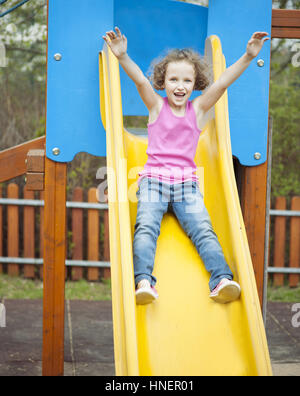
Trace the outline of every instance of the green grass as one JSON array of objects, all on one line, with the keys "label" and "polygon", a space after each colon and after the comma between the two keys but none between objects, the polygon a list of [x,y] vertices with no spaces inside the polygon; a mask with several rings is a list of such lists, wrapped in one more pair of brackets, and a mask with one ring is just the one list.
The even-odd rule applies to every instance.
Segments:
[{"label": "green grass", "polygon": [[281,287],[268,287],[267,296],[268,301],[289,302],[300,302],[300,286],[299,286],[295,288],[290,288],[287,286],[283,286]]},{"label": "green grass", "polygon": [[[42,281],[36,280],[29,280],[18,277],[13,277],[6,275],[0,274],[0,298],[11,299],[43,299],[43,285]],[[88,282],[84,280],[75,282],[69,281],[66,282],[65,295],[66,299],[75,300],[89,300],[93,301],[106,300],[111,300],[111,289],[110,280],[104,280],[101,282]],[[291,302],[300,302],[300,285],[296,288],[290,288],[286,286],[280,287],[274,287],[270,285],[268,288],[268,301]]]},{"label": "green grass", "polygon": [[[43,299],[43,282],[38,280],[31,280],[0,274],[0,298],[11,299]],[[107,300],[111,300],[111,288],[110,281],[104,280],[101,282],[88,282],[84,280],[81,280],[76,282],[68,281],[66,282],[65,293],[65,298],[72,300],[88,300],[92,301]]]}]

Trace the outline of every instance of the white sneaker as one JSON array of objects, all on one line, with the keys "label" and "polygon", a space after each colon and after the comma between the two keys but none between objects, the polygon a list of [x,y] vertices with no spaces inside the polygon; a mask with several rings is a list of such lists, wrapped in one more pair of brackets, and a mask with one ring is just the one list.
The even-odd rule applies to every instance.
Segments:
[{"label": "white sneaker", "polygon": [[158,294],[156,290],[153,286],[151,286],[149,281],[145,279],[139,282],[137,286],[136,293],[136,303],[139,305],[143,305],[151,303],[158,298]]},{"label": "white sneaker", "polygon": [[226,278],[223,278],[219,283],[212,291],[210,294],[210,298],[219,303],[223,303],[223,304],[231,302],[236,300],[240,297],[241,289],[239,284]]}]

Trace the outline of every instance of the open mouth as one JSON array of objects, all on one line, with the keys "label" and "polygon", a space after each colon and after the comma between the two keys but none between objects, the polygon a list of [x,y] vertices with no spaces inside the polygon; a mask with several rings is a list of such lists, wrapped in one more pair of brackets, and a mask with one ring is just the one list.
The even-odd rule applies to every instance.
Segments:
[{"label": "open mouth", "polygon": [[175,91],[174,95],[177,97],[184,97],[185,95],[185,93],[177,93],[179,92],[176,93]]}]

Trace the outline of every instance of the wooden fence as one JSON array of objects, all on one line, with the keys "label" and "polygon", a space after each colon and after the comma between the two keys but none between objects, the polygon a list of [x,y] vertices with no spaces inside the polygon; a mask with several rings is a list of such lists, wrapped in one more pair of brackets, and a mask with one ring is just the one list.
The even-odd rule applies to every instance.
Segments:
[{"label": "wooden fence", "polygon": [[[23,197],[16,184],[10,182],[7,186],[5,195],[0,187],[0,200],[3,194],[7,200],[17,199],[20,204],[25,199],[30,204],[24,205],[10,204],[0,205],[0,273],[5,272],[11,275],[22,275],[26,278],[42,277],[43,237],[43,193],[35,193],[24,190]],[[84,278],[90,281],[94,281],[110,277],[108,215],[107,205],[102,205],[102,211],[97,207],[96,188],[92,188],[86,193],[78,187],[73,190],[72,202],[68,202],[69,206],[67,223],[68,227],[67,272],[66,276],[70,279],[77,280]],[[300,215],[289,216],[290,212],[284,212],[288,209],[285,197],[278,197],[271,218],[269,264],[269,277],[273,277],[273,285],[280,286],[287,282],[291,288],[299,285],[300,275]],[[300,197],[293,197],[289,211],[300,212]],[[92,204],[92,208],[75,207],[84,202],[84,193],[88,204]],[[284,215],[279,215],[283,211]],[[13,262],[10,258],[14,258]]]},{"label": "wooden fence", "polygon": [[285,280],[290,287],[295,287],[299,284],[300,262],[300,219],[299,215],[300,207],[300,196],[291,198],[291,204],[289,210],[287,207],[287,200],[283,197],[277,197],[275,204],[275,209],[271,211],[272,217],[270,239],[271,237],[269,261],[269,273],[272,273],[274,286],[281,286],[285,284]]},{"label": "wooden fence", "polygon": [[[4,272],[10,275],[22,275],[26,278],[43,277],[42,259],[43,255],[43,193],[35,193],[24,189],[22,197],[17,184],[10,183],[4,192],[0,186],[0,200],[5,193],[5,204],[0,205],[0,273]],[[73,193],[72,202],[67,203],[70,207],[67,211],[68,239],[66,277],[73,280],[79,280],[84,278],[90,281],[97,281],[102,278],[110,278],[109,249],[108,212],[106,204],[101,206],[105,208],[99,211],[96,195],[96,188],[91,188],[87,193],[87,201],[92,208],[77,207],[83,202],[84,192],[82,188],[76,187]]]}]

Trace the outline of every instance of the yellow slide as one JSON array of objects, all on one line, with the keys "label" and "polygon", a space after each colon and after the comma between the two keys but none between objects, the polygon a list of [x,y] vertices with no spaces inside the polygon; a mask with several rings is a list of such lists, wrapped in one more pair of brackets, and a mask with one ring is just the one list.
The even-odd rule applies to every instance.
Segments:
[{"label": "yellow slide", "polygon": [[[147,138],[133,135],[124,129],[123,124],[121,93],[118,61],[106,45],[99,58],[101,116],[107,135],[107,152],[110,243],[115,357],[116,375],[150,376],[159,375],[227,375],[272,375],[267,343],[246,234],[239,202],[232,161],[227,99],[226,93],[215,106],[213,120],[206,125],[200,137],[196,158],[204,199],[214,227],[224,251],[226,259],[242,289],[241,300],[225,305],[218,304],[209,298],[209,276],[194,246],[173,215],[168,213],[164,216],[157,245],[154,273],[158,280],[157,287],[159,298],[155,303],[144,306],[136,306],[134,284],[132,245],[137,206],[136,196],[138,173],[146,162]],[[206,43],[206,54],[212,59],[214,78],[218,78],[226,66],[220,42],[217,36],[211,36]]]}]

